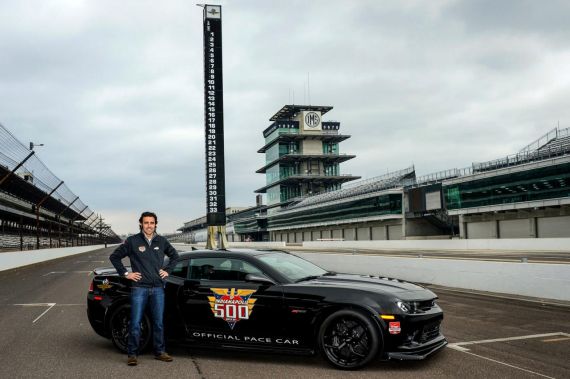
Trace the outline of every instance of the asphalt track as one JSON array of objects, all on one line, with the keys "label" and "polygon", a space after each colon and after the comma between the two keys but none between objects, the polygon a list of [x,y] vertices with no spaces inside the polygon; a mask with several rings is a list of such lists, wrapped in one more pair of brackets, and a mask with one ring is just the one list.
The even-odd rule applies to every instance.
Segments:
[{"label": "asphalt track", "polygon": [[375,377],[398,378],[570,378],[570,307],[465,293],[447,289],[435,289],[445,314],[443,331],[451,345],[428,360],[417,362],[374,362],[363,370],[346,372],[331,368],[320,356],[306,357],[207,350],[171,346],[167,349],[175,358],[173,363],[155,361],[151,355],[142,355],[137,367],[127,367],[125,356],[117,352],[111,342],[93,333],[86,317],[86,295],[93,267],[109,266],[108,259],[112,247],[18,269],[0,272],[0,357],[1,377],[62,377],[66,378],[141,377],[236,378],[240,377],[273,378],[370,378]]}]

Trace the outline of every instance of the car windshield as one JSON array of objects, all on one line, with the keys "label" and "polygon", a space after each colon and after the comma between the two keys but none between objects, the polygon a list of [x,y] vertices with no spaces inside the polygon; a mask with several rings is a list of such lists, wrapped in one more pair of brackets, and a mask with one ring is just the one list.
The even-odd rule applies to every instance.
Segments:
[{"label": "car windshield", "polygon": [[293,282],[296,282],[305,278],[318,277],[326,274],[327,271],[303,259],[291,254],[281,253],[272,253],[274,254],[269,254],[258,256],[258,259],[267,264]]}]

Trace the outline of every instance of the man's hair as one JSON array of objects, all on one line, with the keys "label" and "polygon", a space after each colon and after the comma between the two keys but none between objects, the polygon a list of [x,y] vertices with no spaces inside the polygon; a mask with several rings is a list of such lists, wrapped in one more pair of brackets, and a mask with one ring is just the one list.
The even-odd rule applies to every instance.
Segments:
[{"label": "man's hair", "polygon": [[142,213],[139,219],[139,224],[142,224],[143,222],[143,218],[146,217],[153,217],[155,221],[155,224],[159,223],[158,222],[157,217],[155,213],[148,211],[146,211]]}]

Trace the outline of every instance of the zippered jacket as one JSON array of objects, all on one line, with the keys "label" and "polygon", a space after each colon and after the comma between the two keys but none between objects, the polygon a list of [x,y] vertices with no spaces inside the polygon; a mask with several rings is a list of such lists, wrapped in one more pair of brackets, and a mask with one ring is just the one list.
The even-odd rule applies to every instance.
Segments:
[{"label": "zippered jacket", "polygon": [[[170,244],[166,238],[156,234],[149,243],[142,232],[128,237],[110,256],[110,260],[120,276],[124,276],[128,271],[122,263],[122,258],[129,257],[132,272],[139,272],[142,277],[138,282],[133,281],[131,286],[140,287],[162,287],[164,283],[158,272],[161,268],[170,274],[178,258],[178,254],[175,248]],[[170,260],[167,266],[163,267],[165,256],[169,256]]]}]

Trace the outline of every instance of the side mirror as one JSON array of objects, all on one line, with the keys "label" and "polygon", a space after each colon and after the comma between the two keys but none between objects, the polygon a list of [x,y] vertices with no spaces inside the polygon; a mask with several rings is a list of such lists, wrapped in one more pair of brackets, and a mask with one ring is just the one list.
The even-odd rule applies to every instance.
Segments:
[{"label": "side mirror", "polygon": [[266,277],[258,275],[252,274],[247,274],[245,278],[246,281],[256,283],[268,285],[275,285],[276,283],[270,279]]}]

